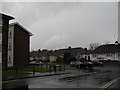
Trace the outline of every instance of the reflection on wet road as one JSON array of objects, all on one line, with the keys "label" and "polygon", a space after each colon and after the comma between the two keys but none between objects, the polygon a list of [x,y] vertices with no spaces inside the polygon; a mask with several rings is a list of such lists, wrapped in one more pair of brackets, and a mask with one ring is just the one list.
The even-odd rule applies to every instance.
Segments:
[{"label": "reflection on wet road", "polygon": [[78,78],[74,79],[71,79],[59,80],[63,77],[61,76],[55,76],[51,77],[41,78],[36,79],[29,82],[29,87],[32,88],[37,88],[35,87],[40,88],[97,88],[112,80],[113,78],[114,73],[109,72],[107,73],[95,74],[91,74],[91,75]]}]

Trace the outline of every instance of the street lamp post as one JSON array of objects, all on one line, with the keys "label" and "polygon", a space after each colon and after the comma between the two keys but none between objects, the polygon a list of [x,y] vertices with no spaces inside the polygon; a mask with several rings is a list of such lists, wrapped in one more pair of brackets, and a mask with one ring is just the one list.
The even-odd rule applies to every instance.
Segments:
[{"label": "street lamp post", "polygon": [[[115,47],[117,48],[115,50],[116,50],[116,52],[115,51],[116,55],[115,56],[116,59],[120,57],[118,55],[119,48],[118,48],[118,41],[115,42]],[[118,61],[120,60],[118,59]],[[117,58],[116,57],[117,57]]]},{"label": "street lamp post", "polygon": [[[117,42],[116,40],[115,45],[117,49],[116,49],[118,61],[117,63],[118,67],[118,71],[117,69],[118,73],[118,77],[120,77],[120,73],[119,69],[120,67],[120,63],[119,58],[120,60],[119,56],[120,58],[119,53],[119,49],[120,51],[118,40]],[[119,89],[119,86],[118,87]]]}]

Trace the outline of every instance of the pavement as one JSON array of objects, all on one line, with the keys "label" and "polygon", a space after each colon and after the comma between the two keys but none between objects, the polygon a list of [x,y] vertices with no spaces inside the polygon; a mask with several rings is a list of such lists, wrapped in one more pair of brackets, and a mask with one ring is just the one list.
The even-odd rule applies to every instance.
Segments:
[{"label": "pavement", "polygon": [[88,75],[92,73],[96,73],[94,72],[90,72],[86,70],[84,71],[79,70],[81,71],[77,70],[65,70],[63,71],[59,71],[53,72],[55,71],[51,72],[46,72],[42,73],[44,72],[40,73],[41,72],[35,72],[35,74],[32,73],[34,72],[29,72],[29,74],[25,75],[21,75],[11,76],[4,78],[2,78],[2,81],[7,81],[11,80],[22,79],[30,78],[41,77],[50,76],[57,75],[68,74],[70,75],[66,75],[71,77],[74,76],[79,76],[77,75],[81,76],[85,76]]},{"label": "pavement", "polygon": [[50,72],[52,73],[48,72],[41,73],[39,72],[35,72],[35,73],[34,75],[31,71],[29,74],[25,75],[21,75],[11,76],[4,78],[2,78],[2,82],[3,81],[13,80],[20,79],[32,78],[39,77],[49,76],[58,75],[65,74],[69,74],[71,72],[65,71],[59,71],[55,72]]}]

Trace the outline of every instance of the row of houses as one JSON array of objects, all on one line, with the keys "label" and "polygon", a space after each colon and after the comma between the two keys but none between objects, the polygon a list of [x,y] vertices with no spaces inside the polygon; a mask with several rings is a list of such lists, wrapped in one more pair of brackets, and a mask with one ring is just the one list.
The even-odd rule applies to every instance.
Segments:
[{"label": "row of houses", "polygon": [[76,47],[78,48],[71,48],[61,49],[53,51],[49,51],[45,50],[46,51],[42,50],[44,51],[36,51],[30,52],[30,60],[37,60],[48,61],[50,61],[48,60],[53,61],[54,58],[59,57],[63,57],[65,53],[68,53],[69,52],[71,56],[73,56],[80,57],[78,56],[79,54],[81,58],[84,58],[85,57],[84,53],[85,55],[86,53],[86,57],[88,55],[86,51],[87,50],[80,47]]},{"label": "row of houses", "polygon": [[70,56],[76,57],[79,61],[80,59],[91,60],[95,60],[99,59],[104,60],[113,60],[120,61],[120,44],[117,43],[119,42],[115,42],[115,44],[110,44],[102,45],[98,47],[94,50],[88,50],[85,48],[80,47],[74,48],[69,48],[56,50],[52,52],[45,50],[47,51],[36,51],[30,52],[30,60],[40,60],[44,61],[44,60],[48,61],[49,60],[51,61],[56,60],[56,57],[63,57],[65,53],[69,53],[68,52],[72,55]]},{"label": "row of houses", "polygon": [[29,52],[30,36],[32,36],[32,33],[31,33],[25,28],[20,24],[17,22],[9,24],[9,20],[15,19],[15,18],[5,14],[0,13],[0,18],[1,16],[0,21],[0,62],[3,68],[7,67],[20,66],[24,66],[29,65]]}]

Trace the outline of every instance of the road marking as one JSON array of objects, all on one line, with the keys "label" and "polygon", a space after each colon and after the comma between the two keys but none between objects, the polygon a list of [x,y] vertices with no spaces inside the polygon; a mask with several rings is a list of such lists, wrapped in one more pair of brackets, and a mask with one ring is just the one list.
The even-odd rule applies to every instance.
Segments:
[{"label": "road marking", "polygon": [[111,80],[111,81],[99,88],[99,90],[104,90],[119,80],[120,78],[118,78]]},{"label": "road marking", "polygon": [[0,83],[7,83],[16,81],[18,80],[11,80],[7,81],[1,81]]}]

